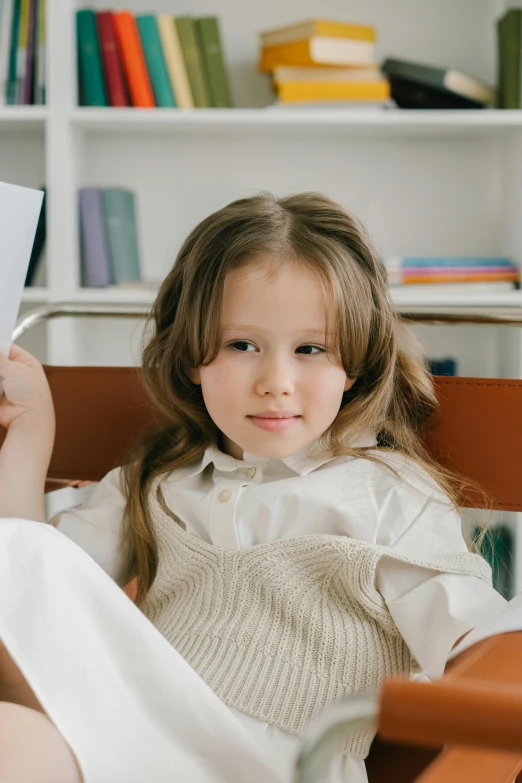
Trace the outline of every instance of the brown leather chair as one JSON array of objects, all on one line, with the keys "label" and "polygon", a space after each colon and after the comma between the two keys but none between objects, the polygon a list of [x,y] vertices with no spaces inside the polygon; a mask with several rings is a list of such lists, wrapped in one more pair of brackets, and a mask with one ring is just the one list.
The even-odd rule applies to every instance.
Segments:
[{"label": "brown leather chair", "polygon": [[[413,780],[432,783],[512,783],[522,768],[522,633],[512,633],[487,640],[458,657],[440,683],[425,685],[401,679],[386,682],[381,693],[379,733],[366,764],[371,783],[408,783]],[[493,508],[513,511],[522,510],[522,483],[519,476],[522,463],[522,438],[518,437],[522,415],[522,381],[463,378],[435,378],[441,408],[426,426],[425,439],[428,449],[439,462],[478,482],[490,495]],[[139,370],[129,368],[45,367],[57,411],[56,441],[48,476],[47,490],[97,481],[118,464],[129,445],[152,419],[140,382]],[[461,504],[478,508],[484,499],[470,493]]]}]

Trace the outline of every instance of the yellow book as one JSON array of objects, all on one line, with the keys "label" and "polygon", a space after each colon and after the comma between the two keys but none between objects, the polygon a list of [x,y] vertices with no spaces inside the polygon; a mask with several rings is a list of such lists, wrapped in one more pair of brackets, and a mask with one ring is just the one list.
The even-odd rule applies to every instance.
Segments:
[{"label": "yellow book", "polygon": [[260,37],[262,46],[274,46],[305,39],[314,36],[321,36],[339,38],[346,38],[374,42],[376,38],[374,27],[321,19],[304,20],[296,24],[269,30],[260,33]]},{"label": "yellow book", "polygon": [[286,66],[277,66],[273,69],[272,74],[273,81],[277,85],[286,82],[353,82],[373,82],[382,78],[378,63],[370,66],[345,67],[341,68],[317,66],[302,67]]},{"label": "yellow book", "polygon": [[29,0],[21,0],[20,11],[20,18],[18,36],[18,42],[16,66],[16,103],[20,105],[24,103],[24,88],[26,69],[29,17]]},{"label": "yellow book", "polygon": [[178,107],[184,109],[194,108],[194,103],[177,30],[174,19],[170,14],[157,14],[156,19],[160,39],[168,74]]},{"label": "yellow book", "polygon": [[332,66],[370,65],[374,62],[375,46],[372,42],[347,39],[316,36],[303,40],[279,46],[262,48],[259,66],[260,71],[270,71],[277,66],[285,65],[304,66],[320,65]]},{"label": "yellow book", "polygon": [[288,82],[278,85],[278,97],[280,102],[317,101],[340,101],[371,102],[388,100],[390,96],[390,87],[387,80],[380,80],[373,82],[318,82],[314,81],[308,82]]}]

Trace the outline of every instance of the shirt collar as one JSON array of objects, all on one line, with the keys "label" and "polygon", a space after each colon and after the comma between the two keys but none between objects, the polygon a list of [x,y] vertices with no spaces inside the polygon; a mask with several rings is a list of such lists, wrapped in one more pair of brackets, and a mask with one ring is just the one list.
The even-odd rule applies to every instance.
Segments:
[{"label": "shirt collar", "polygon": [[[207,447],[200,461],[191,472],[191,475],[196,475],[201,472],[211,463],[220,471],[230,472],[241,468],[254,467],[265,469],[270,460],[276,458],[260,457],[244,451],[242,460],[237,459],[224,452],[214,443]],[[336,458],[332,453],[321,446],[318,438],[290,455],[278,461],[286,465],[298,475],[303,476]],[[376,445],[376,437],[371,433],[363,433],[350,444],[355,447],[370,447]]]}]

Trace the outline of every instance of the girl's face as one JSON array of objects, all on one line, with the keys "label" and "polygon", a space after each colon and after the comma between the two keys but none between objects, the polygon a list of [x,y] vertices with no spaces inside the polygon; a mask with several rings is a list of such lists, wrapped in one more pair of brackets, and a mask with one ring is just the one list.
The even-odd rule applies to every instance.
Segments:
[{"label": "girl's face", "polygon": [[[321,286],[311,273],[290,263],[274,262],[280,265],[275,275],[268,277],[266,268],[243,268],[230,273],[225,280],[222,319],[222,339],[219,354],[209,365],[192,370],[189,375],[192,382],[201,384],[204,401],[209,414],[223,435],[223,445],[225,452],[237,459],[243,459],[243,451],[262,457],[285,458],[322,435],[334,420],[339,410],[343,392],[349,389],[356,380],[347,378],[339,359],[325,350],[326,310]],[[284,418],[264,418],[259,415],[267,416]]]}]

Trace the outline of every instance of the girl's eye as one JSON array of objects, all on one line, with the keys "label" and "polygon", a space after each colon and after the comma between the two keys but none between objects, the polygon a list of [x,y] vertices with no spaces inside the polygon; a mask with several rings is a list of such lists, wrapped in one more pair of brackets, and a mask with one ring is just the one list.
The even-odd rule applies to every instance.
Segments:
[{"label": "girl's eye", "polygon": [[[321,347],[312,345],[303,345],[295,350],[304,352],[305,355],[313,356],[318,355],[325,352],[325,349]],[[247,341],[239,340],[241,341],[235,341],[229,344],[228,347],[236,351],[241,352],[247,352],[248,347],[256,348],[253,344]],[[310,351],[315,351],[318,353],[313,353]]]}]

